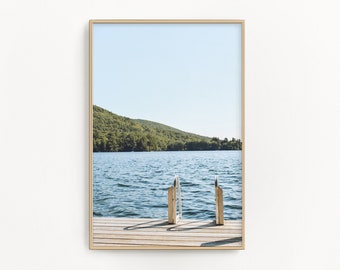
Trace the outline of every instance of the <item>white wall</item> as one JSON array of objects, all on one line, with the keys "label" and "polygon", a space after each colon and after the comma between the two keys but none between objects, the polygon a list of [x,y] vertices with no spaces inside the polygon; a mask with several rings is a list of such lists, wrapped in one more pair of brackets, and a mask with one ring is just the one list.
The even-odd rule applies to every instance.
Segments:
[{"label": "white wall", "polygon": [[[174,269],[208,269],[220,267],[225,269],[340,269],[340,34],[339,8],[336,1],[214,0],[181,0],[161,1],[115,0],[76,1],[0,0],[0,177],[1,182],[0,197],[0,269]],[[151,18],[246,19],[246,251],[88,251],[88,21],[92,18]]]}]

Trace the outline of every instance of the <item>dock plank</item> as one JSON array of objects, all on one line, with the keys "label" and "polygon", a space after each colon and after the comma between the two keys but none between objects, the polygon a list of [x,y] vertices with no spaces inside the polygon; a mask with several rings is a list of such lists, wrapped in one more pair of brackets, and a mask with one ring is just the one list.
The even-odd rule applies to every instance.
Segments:
[{"label": "dock plank", "polygon": [[139,248],[143,247],[150,248],[168,248],[172,248],[181,247],[185,248],[196,247],[210,248],[217,247],[221,248],[225,247],[236,248],[242,246],[242,224],[241,220],[225,220],[224,225],[215,225],[215,222],[211,220],[182,220],[177,224],[168,224],[167,219],[112,218],[92,217],[92,248],[104,249],[113,248]]}]

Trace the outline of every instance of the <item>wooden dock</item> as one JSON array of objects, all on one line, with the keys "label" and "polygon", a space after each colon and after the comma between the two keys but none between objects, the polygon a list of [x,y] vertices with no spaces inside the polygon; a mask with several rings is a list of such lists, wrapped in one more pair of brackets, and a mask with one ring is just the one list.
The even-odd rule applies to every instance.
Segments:
[{"label": "wooden dock", "polygon": [[213,248],[228,249],[242,249],[242,220],[225,220],[223,225],[215,225],[215,221],[195,220],[182,220],[176,224],[168,224],[168,219],[152,219],[130,218],[108,218],[94,217],[92,220],[92,241],[91,248],[96,249],[136,249],[140,248],[155,249],[174,249],[179,248],[184,249],[188,248],[207,249]]}]

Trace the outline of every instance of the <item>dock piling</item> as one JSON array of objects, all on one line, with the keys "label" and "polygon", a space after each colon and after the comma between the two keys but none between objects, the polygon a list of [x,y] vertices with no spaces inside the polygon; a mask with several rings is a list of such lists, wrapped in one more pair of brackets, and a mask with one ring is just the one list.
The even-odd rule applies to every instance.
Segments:
[{"label": "dock piling", "polygon": [[[172,186],[168,188],[168,223],[171,224],[176,224],[182,217],[182,207],[181,200],[180,183],[179,179],[176,175],[174,182],[173,186]],[[177,202],[178,204],[178,216],[177,213]]]},{"label": "dock piling", "polygon": [[216,225],[224,225],[224,211],[223,196],[223,192],[222,188],[218,185],[218,179],[216,175],[215,177],[215,192],[216,210]]}]

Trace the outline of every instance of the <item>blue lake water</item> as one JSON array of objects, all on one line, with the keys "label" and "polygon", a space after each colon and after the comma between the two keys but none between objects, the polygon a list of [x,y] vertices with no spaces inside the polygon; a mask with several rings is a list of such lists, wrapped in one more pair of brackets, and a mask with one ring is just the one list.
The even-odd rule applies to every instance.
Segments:
[{"label": "blue lake water", "polygon": [[173,184],[175,174],[179,177],[181,185],[182,205],[182,213],[183,219],[215,219],[215,195],[214,178],[218,175],[219,185],[223,188],[224,202],[224,211],[225,219],[242,219],[242,213],[242,164],[241,151],[180,151],[178,152],[155,152],[93,153],[93,216],[116,217],[167,218],[167,188]]}]

